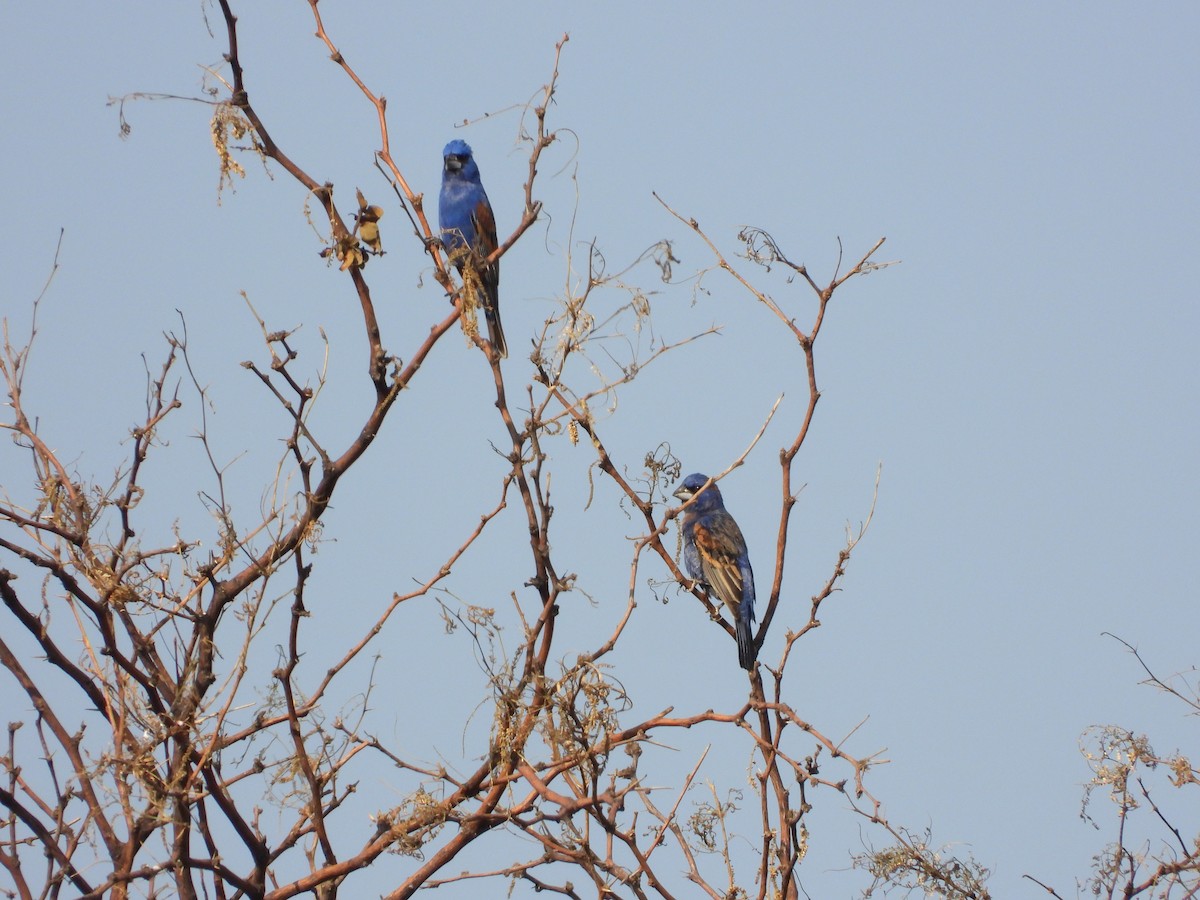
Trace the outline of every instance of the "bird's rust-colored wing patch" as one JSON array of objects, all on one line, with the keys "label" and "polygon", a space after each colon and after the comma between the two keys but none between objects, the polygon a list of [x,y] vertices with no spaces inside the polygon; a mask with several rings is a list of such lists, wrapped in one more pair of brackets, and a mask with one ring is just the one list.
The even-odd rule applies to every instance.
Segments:
[{"label": "bird's rust-colored wing patch", "polygon": [[704,571],[704,579],[720,600],[735,613],[743,598],[743,583],[741,570],[738,562],[737,543],[731,540],[727,528],[709,527],[699,521],[694,528],[695,545]]}]

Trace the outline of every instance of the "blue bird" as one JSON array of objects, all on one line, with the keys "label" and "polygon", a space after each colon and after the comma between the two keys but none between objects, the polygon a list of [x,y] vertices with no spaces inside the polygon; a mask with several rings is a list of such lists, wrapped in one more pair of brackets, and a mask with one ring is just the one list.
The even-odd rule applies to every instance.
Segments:
[{"label": "blue bird", "polygon": [[486,318],[490,342],[501,358],[507,357],[507,347],[499,316],[498,305],[499,261],[485,265],[481,264],[498,246],[497,231],[493,211],[481,182],[480,173],[469,145],[457,138],[446,145],[443,152],[444,163],[439,205],[439,225],[442,242],[461,275],[465,265],[472,265],[482,289],[481,304]]},{"label": "blue bird", "polygon": [[720,490],[715,483],[704,488],[708,476],[696,473],[688,476],[673,495],[683,501],[697,497],[683,512],[681,527],[684,544],[684,558],[689,574],[728,607],[735,623],[740,667],[749,671],[753,668],[756,656],[752,626],[754,620],[755,586],[746,543],[739,526],[725,508]]}]

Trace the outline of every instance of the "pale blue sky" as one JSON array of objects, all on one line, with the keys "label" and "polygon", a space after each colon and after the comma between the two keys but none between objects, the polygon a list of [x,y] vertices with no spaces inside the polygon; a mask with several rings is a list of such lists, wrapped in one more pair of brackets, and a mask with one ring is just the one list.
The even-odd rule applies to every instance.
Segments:
[{"label": "pale blue sky", "polygon": [[[577,242],[596,240],[614,269],[660,238],[676,240],[677,275],[711,264],[708,252],[652,199],[655,190],[733,255],[740,225],[761,225],[822,281],[831,274],[840,237],[850,258],[887,236],[880,258],[904,263],[846,286],[832,306],[817,354],[823,401],[796,470],[803,482],[785,588],[796,614],[778,617],[761,656],[771,662],[832,568],[846,523],[866,515],[877,463],[884,465],[875,524],[794,665],[792,706],[824,732],[839,737],[867,718],[846,746],[860,756],[887,747],[871,783],[893,820],[961,844],[994,869],[995,896],[1045,896],[1025,872],[1069,895],[1106,837],[1079,820],[1081,731],[1098,722],[1147,731],[1164,753],[1195,737],[1180,709],[1137,683],[1142,672],[1104,630],[1135,643],[1162,675],[1196,664],[1198,450],[1195,255],[1200,238],[1199,8],[1194,4],[797,4],[742,13],[712,4],[396,4],[322,2],[327,28],[362,78],[388,98],[393,154],[415,189],[436,194],[442,144],[461,136],[473,145],[503,233],[518,222],[525,169],[515,110],[548,79],[555,40],[569,31],[551,125],[574,133],[544,156],[538,192],[552,216],[503,259],[503,303],[512,387],[526,383],[521,355],[566,280],[562,250],[578,181]],[[110,98],[138,90],[197,96],[204,66],[221,64],[219,13],[208,36],[199,3],[13,6],[8,12],[0,146],[7,172],[0,252],[4,314],[21,335],[64,227],[62,266],[41,313],[39,347],[27,380],[48,438],[88,473],[110,473],[142,405],[142,352],[156,365],[184,312],[201,381],[211,387],[213,442],[226,461],[261,441],[250,430],[285,425],[239,362],[262,354],[240,290],[274,328],[302,325],[299,341],[311,372],[320,361],[319,327],[332,341],[330,385],[317,421],[335,443],[348,440],[368,400],[357,308],[343,276],[324,266],[296,183],[256,166],[218,203],[207,107],[179,101],[127,105],[133,135],[121,141]],[[502,437],[481,358],[448,335],[330,511],[309,604],[334,650],[411,578],[422,578],[491,503],[505,462],[487,448]],[[780,391],[787,399],[760,446],[722,488],[749,541],[764,594],[778,510],[778,448],[793,435],[805,397],[800,357],[763,308],[714,273],[693,305],[686,287],[653,297],[655,332],[673,340],[719,323],[724,333],[674,354],[625,390],[604,439],[635,470],[645,452],[668,440],[688,470],[718,471],[742,451]],[[374,113],[316,42],[306,3],[239,3],[248,91],[279,144],[347,203],[357,185],[383,205],[386,256],[368,267],[389,349],[405,356],[445,308],[424,257],[371,161],[378,139]],[[659,605],[646,593],[614,662],[642,717],[660,709],[735,708],[746,688],[730,643],[685,599]],[[446,637],[431,604],[402,611],[380,648],[388,699],[376,698],[378,730],[417,756],[428,750],[406,721],[426,722],[447,757],[461,753],[461,718],[472,711],[481,687],[461,638]],[[563,611],[562,654],[592,646],[624,604],[630,525],[605,481],[585,512],[589,449],[554,446],[560,553],[596,604]],[[813,897],[849,896],[862,879],[845,871],[861,826],[839,798],[818,795],[804,886]],[[515,512],[496,527],[450,585],[461,598],[495,607],[528,576]],[[208,527],[189,472],[201,463],[192,394],[165,462],[149,470],[161,521]],[[276,449],[257,447],[229,470],[242,509],[253,513]],[[743,748],[710,757],[710,779],[740,784],[747,759]],[[772,275],[759,281],[808,324],[810,295]],[[408,861],[391,857],[361,884],[362,896],[384,891]],[[0,484],[20,483],[19,457],[3,449]],[[386,772],[366,773],[362,783],[401,795]],[[446,509],[444,528],[422,524],[436,508]]]}]

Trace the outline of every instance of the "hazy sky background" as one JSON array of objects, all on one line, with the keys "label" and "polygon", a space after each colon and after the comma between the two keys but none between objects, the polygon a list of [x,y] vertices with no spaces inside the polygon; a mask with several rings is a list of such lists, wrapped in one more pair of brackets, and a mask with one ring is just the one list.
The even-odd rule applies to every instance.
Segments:
[{"label": "hazy sky background", "polygon": [[[869,783],[895,822],[933,830],[994,869],[995,896],[1045,896],[1025,872],[1067,895],[1112,831],[1098,832],[1078,818],[1087,773],[1077,740],[1088,725],[1111,722],[1149,733],[1160,752],[1194,749],[1195,728],[1103,631],[1126,639],[1163,676],[1197,663],[1199,378],[1194,260],[1200,243],[1200,8],[1193,4],[400,4],[326,1],[320,6],[333,39],[371,88],[388,97],[393,156],[415,189],[436,198],[442,145],[466,138],[476,154],[503,233],[519,221],[526,156],[517,142],[520,105],[547,82],[555,43],[567,31],[552,125],[564,139],[544,155],[537,191],[549,223],[536,226],[503,261],[502,299],[511,397],[529,380],[523,350],[569,281],[565,252],[595,239],[614,271],[660,238],[675,240],[677,277],[712,264],[706,248],[662,209],[651,190],[696,220],[731,257],[746,223],[769,230],[819,281],[829,280],[840,238],[849,261],[886,235],[879,259],[903,261],[846,286],[830,307],[816,362],[823,397],[796,473],[806,485],[795,513],[785,594],[795,614],[780,612],[760,658],[775,662],[787,627],[802,624],[810,598],[829,577],[847,525],[868,513],[876,465],[883,464],[878,510],[822,625],[799,644],[788,700],[811,723],[861,757],[886,747]],[[318,329],[331,338],[329,386],[315,421],[334,447],[344,446],[370,402],[357,303],[346,278],[319,259],[302,188],[245,157],[248,176],[219,198],[208,108],[195,102],[127,103],[128,140],[108,99],[135,91],[201,96],[205,65],[222,72],[220,13],[199,3],[14,5],[7,15],[0,144],[7,173],[0,263],[4,312],[16,340],[26,331],[62,227],[61,268],[41,311],[29,399],[49,441],[84,472],[105,478],[125,455],[119,443],[142,412],[144,354],[155,369],[185,315],[197,378],[211,390],[209,429],[247,520],[256,511],[287,423],[239,362],[264,358],[243,290],[271,328],[302,326],[297,343],[313,373],[323,352]],[[486,368],[459,336],[449,334],[327,515],[310,589],[313,631],[334,657],[395,592],[426,578],[492,504],[505,464]],[[777,418],[744,467],[722,485],[767,592],[779,505],[778,448],[791,441],[807,401],[801,355],[765,309],[717,272],[704,278],[705,293],[666,287],[643,267],[628,277],[659,293],[651,297],[655,335],[674,341],[716,323],[723,331],[655,363],[598,425],[610,448],[634,473],[645,453],[667,440],[685,470],[719,471],[750,441],[778,394],[786,395]],[[444,312],[444,300],[404,216],[371,161],[379,142],[375,113],[314,38],[306,3],[240,2],[241,48],[251,100],[282,147],[317,179],[334,183],[345,212],[357,185],[384,206],[384,256],[367,267],[389,350],[406,357]],[[400,611],[381,644],[376,730],[411,755],[462,755],[463,721],[481,697],[482,677],[463,636],[445,636],[433,602]],[[640,606],[612,663],[637,705],[630,715],[734,708],[746,697],[733,645],[687,597],[657,603],[644,577],[665,578],[661,565],[644,572]],[[631,534],[638,528],[617,507],[612,483],[597,478],[595,502],[582,479],[594,457],[587,446],[553,445],[559,554],[594,601],[564,609],[558,649],[567,658],[602,641],[623,609]],[[151,468],[148,516],[210,533],[194,391],[169,434],[173,444]],[[813,797],[813,858],[800,869],[811,897],[846,896],[865,883],[846,869],[864,837],[883,843],[831,795]],[[450,585],[457,599],[509,610],[504,597],[529,576],[519,509],[512,508],[460,568]],[[756,278],[806,329],[815,310],[807,287]],[[741,744],[711,757],[704,775],[737,785],[748,762]],[[366,897],[386,889],[412,862],[389,856],[359,884]],[[412,789],[371,771],[362,780],[382,807]],[[0,484],[28,490],[22,456],[0,449]],[[486,732],[488,712],[476,713],[471,733]],[[623,299],[600,291],[597,310]]]}]

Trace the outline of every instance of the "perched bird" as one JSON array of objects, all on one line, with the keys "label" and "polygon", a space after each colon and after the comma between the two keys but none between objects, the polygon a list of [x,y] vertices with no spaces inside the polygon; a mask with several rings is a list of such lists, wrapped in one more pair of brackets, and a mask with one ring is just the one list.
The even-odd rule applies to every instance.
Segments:
[{"label": "perched bird", "polygon": [[684,544],[684,557],[688,573],[728,607],[735,623],[740,667],[752,670],[756,657],[752,627],[754,620],[755,585],[746,543],[739,526],[725,508],[720,490],[715,483],[704,488],[708,476],[696,472],[685,479],[673,495],[685,502],[695,496],[695,501],[683,511],[681,528]]},{"label": "perched bird", "polygon": [[507,347],[498,312],[499,264],[495,262],[485,265],[481,264],[498,246],[497,231],[493,211],[481,182],[480,173],[469,145],[457,138],[446,145],[443,152],[444,162],[442,183],[439,201],[439,225],[443,244],[461,274],[466,266],[471,266],[478,279],[480,298],[488,326],[489,340],[501,358],[507,357]]}]

